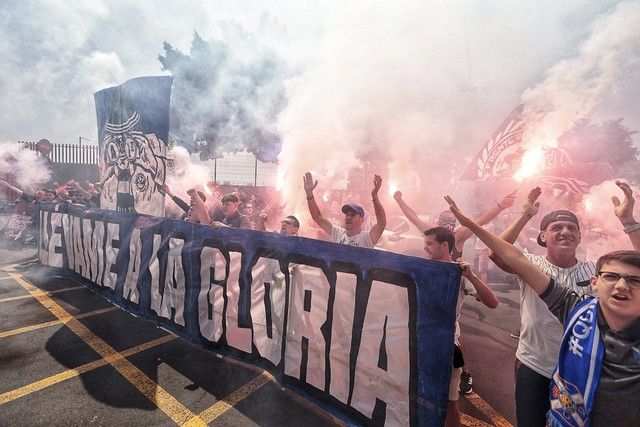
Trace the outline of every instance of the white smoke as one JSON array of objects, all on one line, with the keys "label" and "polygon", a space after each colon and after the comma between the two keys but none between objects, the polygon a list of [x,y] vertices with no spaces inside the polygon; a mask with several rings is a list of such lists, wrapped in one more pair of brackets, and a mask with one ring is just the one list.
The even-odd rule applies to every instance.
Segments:
[{"label": "white smoke", "polygon": [[[582,224],[582,246],[588,250],[587,259],[594,260],[598,257],[608,252],[624,249],[633,249],[628,237],[623,231],[623,227],[614,214],[613,208],[612,197],[616,196],[620,200],[624,200],[624,193],[616,186],[614,179],[592,187],[583,197],[578,214]],[[637,183],[629,183],[634,191],[636,199],[640,188]],[[634,210],[634,218],[640,218],[637,206]]]},{"label": "white smoke", "polygon": [[205,165],[193,160],[185,148],[181,147],[173,147],[169,152],[168,156],[173,159],[173,166],[168,172],[166,178],[166,183],[173,194],[189,203],[189,197],[186,192],[192,188],[196,188],[205,193],[209,199],[207,184],[211,177],[211,170]]},{"label": "white smoke", "polygon": [[309,169],[317,171],[321,186],[331,187],[353,166],[384,174],[385,204],[393,206],[386,189],[393,182],[414,206],[439,210],[444,207],[439,195],[451,189],[452,168],[474,154],[530,86],[527,100],[549,95],[560,116],[574,119],[576,114],[597,114],[606,119],[622,117],[631,129],[640,127],[637,51],[637,2],[595,1],[562,2],[543,0],[534,2],[462,1],[348,2],[324,1],[296,2],[222,1],[213,3],[204,1],[157,3],[120,0],[84,3],[61,0],[38,2],[11,0],[3,4],[0,51],[0,91],[5,95],[0,107],[0,140],[27,140],[76,141],[79,134],[97,141],[93,92],[102,85],[108,86],[137,76],[161,74],[158,58],[164,41],[187,53],[194,29],[206,40],[220,38],[227,25],[236,25],[255,35],[296,70],[297,77],[286,82],[288,107],[280,116],[277,130],[284,139],[280,161],[283,193],[305,212],[306,208],[302,192],[302,174]]},{"label": "white smoke", "polygon": [[36,188],[45,184],[50,180],[51,172],[37,155],[35,151],[21,148],[18,144],[9,142],[0,143],[0,179],[4,179],[10,181],[15,181],[16,187],[31,194]]},{"label": "white smoke", "polygon": [[598,17],[590,27],[588,37],[579,47],[575,55],[556,64],[547,71],[545,78],[542,82],[524,92],[522,99],[525,104],[524,114],[531,120],[537,122],[523,138],[532,146],[556,146],[558,138],[573,125],[576,120],[589,116],[603,101],[619,94],[620,85],[629,79],[624,76],[630,73],[637,73],[640,62],[640,1],[626,1],[617,5],[611,13]]}]

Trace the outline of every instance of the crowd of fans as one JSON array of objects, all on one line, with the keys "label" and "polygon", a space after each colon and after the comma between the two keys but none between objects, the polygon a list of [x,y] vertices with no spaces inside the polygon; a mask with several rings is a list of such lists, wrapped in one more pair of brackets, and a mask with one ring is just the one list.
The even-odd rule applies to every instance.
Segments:
[{"label": "crowd of fans", "polygon": [[[392,196],[407,219],[423,236],[425,258],[432,260],[458,263],[462,272],[457,310],[458,318],[465,295],[473,295],[488,308],[496,308],[499,302],[488,283],[489,260],[506,273],[515,274],[520,288],[521,320],[515,364],[515,388],[516,414],[519,426],[564,425],[586,425],[610,422],[614,425],[628,425],[628,420],[640,420],[640,406],[636,403],[640,390],[640,231],[640,226],[633,216],[634,199],[632,190],[626,183],[618,181],[617,185],[625,196],[621,200],[613,194],[613,214],[620,222],[634,249],[610,253],[601,257],[597,263],[576,257],[583,234],[578,217],[571,211],[559,210],[546,213],[532,237],[526,235],[529,221],[538,213],[541,188],[531,189],[520,212],[512,217],[505,212],[514,205],[515,193],[507,194],[473,219],[464,214],[447,195],[449,209],[439,213],[433,224],[427,223],[408,205],[399,190]],[[299,235],[301,225],[298,217],[285,210],[276,193],[248,192],[237,187],[226,193],[212,181],[204,188],[192,188],[184,195],[176,195],[168,185],[164,185],[167,215],[217,228],[228,227],[266,231],[272,218],[282,218],[276,231],[289,236]],[[374,176],[370,194],[373,214],[367,224],[362,202],[345,193],[323,193],[321,204],[316,199],[317,180],[308,172],[302,179],[310,216],[327,240],[346,245],[373,248],[382,243],[388,217],[378,195],[382,185],[381,176]],[[66,203],[95,207],[100,206],[100,186],[89,181],[82,185],[75,181],[27,192],[0,179],[0,185],[18,196],[17,204],[34,207],[37,202]],[[459,426],[458,392],[471,393],[471,376],[465,368],[459,324],[456,320],[455,346],[447,412],[447,425]],[[463,243],[475,234],[477,238],[474,261],[477,273],[462,257]],[[527,250],[533,241],[539,252]]]}]

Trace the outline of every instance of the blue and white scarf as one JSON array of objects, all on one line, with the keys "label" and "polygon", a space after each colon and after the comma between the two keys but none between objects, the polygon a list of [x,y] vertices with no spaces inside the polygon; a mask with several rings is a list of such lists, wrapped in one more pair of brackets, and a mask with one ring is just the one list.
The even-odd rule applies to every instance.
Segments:
[{"label": "blue and white scarf", "polygon": [[586,427],[590,425],[590,416],[593,405],[596,389],[599,382],[604,350],[597,321],[598,311],[598,298],[589,298],[577,305],[569,314],[564,329],[557,366],[551,381],[550,400],[551,408],[547,414],[547,425],[552,427],[561,426]]}]

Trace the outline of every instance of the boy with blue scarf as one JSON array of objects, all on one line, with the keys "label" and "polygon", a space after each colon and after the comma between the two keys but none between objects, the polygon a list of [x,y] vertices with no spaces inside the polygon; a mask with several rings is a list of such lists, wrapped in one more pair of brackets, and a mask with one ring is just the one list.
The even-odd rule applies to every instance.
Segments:
[{"label": "boy with blue scarf", "polygon": [[[640,425],[640,292],[640,254],[636,239],[632,239],[636,251],[618,251],[609,253],[601,257],[596,264],[596,276],[591,278],[591,285],[597,296],[579,296],[576,292],[558,285],[529,261],[518,248],[490,233],[463,214],[451,198],[445,197],[460,224],[467,227],[496,254],[537,293],[548,306],[550,311],[565,325],[557,366],[551,381],[550,392],[551,408],[547,415],[547,426],[598,426],[607,424],[613,426]],[[640,225],[634,222],[625,228],[628,233],[640,229]],[[621,203],[614,201],[617,209]],[[633,200],[628,194],[627,201]]]}]

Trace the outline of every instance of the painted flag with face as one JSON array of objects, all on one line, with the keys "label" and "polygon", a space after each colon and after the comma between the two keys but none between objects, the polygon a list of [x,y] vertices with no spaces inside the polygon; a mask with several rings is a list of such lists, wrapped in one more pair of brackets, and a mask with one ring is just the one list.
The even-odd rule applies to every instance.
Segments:
[{"label": "painted flag with face", "polygon": [[160,191],[165,181],[167,162],[166,156],[169,131],[169,112],[172,77],[168,76],[133,78],[120,85],[102,90],[94,94],[96,109],[99,140],[100,164],[100,181],[103,187],[101,195],[101,208],[123,212],[134,212],[157,216],[164,216],[164,194]]}]

